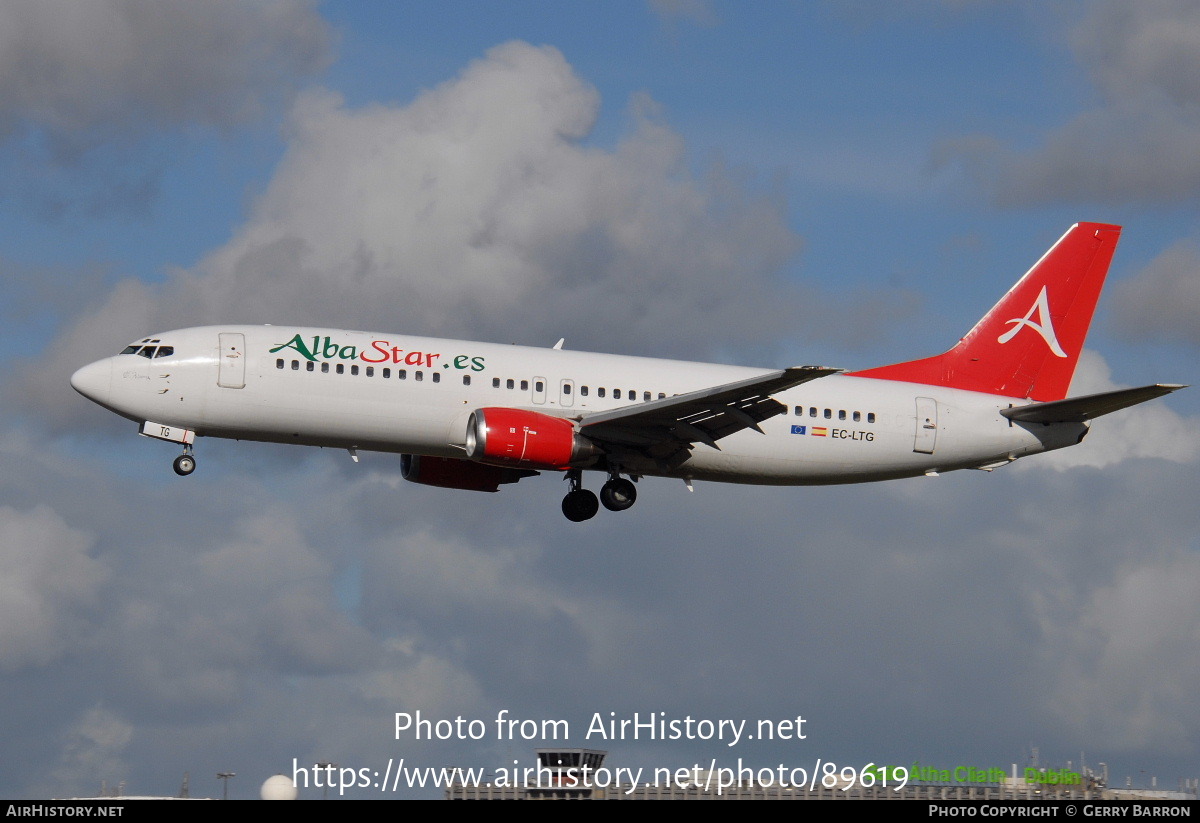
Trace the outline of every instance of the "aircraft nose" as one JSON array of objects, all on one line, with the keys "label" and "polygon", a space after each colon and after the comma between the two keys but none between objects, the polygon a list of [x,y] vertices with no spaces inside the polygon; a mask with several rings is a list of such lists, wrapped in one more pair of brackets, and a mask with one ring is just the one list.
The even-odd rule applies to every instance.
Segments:
[{"label": "aircraft nose", "polygon": [[109,394],[111,385],[111,363],[107,360],[101,360],[85,366],[77,370],[71,377],[70,381],[73,388],[78,392],[89,399],[102,404]]}]

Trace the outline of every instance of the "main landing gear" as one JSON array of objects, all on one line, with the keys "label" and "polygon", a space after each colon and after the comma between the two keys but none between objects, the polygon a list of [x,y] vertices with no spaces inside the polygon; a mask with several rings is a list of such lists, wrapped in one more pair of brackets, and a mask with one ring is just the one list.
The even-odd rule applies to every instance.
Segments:
[{"label": "main landing gear", "polygon": [[616,512],[623,511],[631,507],[636,501],[637,493],[635,485],[632,481],[616,476],[608,480],[602,487],[600,494],[600,501],[607,510]]},{"label": "main landing gear", "polygon": [[562,500],[562,510],[567,519],[573,522],[581,522],[591,518],[596,514],[599,508],[599,502],[595,493],[581,487],[581,469],[571,469],[566,472],[566,479],[570,485],[570,490]]},{"label": "main landing gear", "polygon": [[192,453],[192,445],[184,444],[184,453],[178,456],[173,462],[173,469],[176,474],[180,476],[186,476],[191,474],[196,468],[196,461]]},{"label": "main landing gear", "polygon": [[566,471],[566,478],[571,488],[563,500],[562,509],[565,516],[573,522],[582,522],[595,516],[601,503],[610,511],[623,511],[631,507],[636,500],[637,493],[634,483],[614,472],[602,487],[599,497],[589,490],[582,488],[582,472],[578,468]]}]

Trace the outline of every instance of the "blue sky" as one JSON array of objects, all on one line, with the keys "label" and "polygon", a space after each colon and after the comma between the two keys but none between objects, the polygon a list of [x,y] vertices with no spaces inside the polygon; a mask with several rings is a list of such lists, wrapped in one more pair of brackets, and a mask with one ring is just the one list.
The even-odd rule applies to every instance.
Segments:
[{"label": "blue sky", "polygon": [[[232,768],[240,797],[296,758],[367,766],[395,755],[430,764],[488,765],[531,756],[534,743],[400,743],[388,737],[393,712],[492,718],[500,708],[584,725],[594,711],[666,711],[677,716],[811,718],[804,746],[745,746],[734,753],[759,763],[815,759],[1008,767],[1038,745],[1044,759],[1107,761],[1115,774],[1155,773],[1168,784],[1198,774],[1200,606],[1194,497],[1200,456],[1193,391],[1101,421],[1082,447],[996,472],[855,488],[761,490],[648,482],[634,511],[578,528],[557,515],[558,485],[546,477],[485,497],[404,484],[394,458],[367,455],[359,466],[324,451],[203,442],[199,472],[183,482],[170,473],[170,451],[70,392],[71,370],[153,330],[221,322],[290,322],[541,344],[770,366],[815,362],[855,368],[931,354],[950,345],[1077,219],[1126,226],[1076,382],[1078,390],[1194,380],[1200,313],[1196,208],[1200,187],[1200,16],[1187,2],[973,3],[260,3],[220,6],[106,0],[92,4],[11,2],[0,16],[0,249],[4,388],[0,395],[0,681],[10,707],[0,731],[26,758],[0,773],[0,796],[63,796],[125,781],[137,793],[172,793],[189,770],[195,792],[217,793],[196,776]],[[709,746],[624,742],[606,745],[620,764],[683,765],[712,756]]]}]

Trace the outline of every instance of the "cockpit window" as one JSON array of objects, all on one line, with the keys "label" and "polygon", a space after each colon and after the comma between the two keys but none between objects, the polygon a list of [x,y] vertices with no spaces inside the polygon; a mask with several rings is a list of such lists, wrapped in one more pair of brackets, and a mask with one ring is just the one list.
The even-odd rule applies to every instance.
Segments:
[{"label": "cockpit window", "polygon": [[119,354],[136,354],[149,359],[151,358],[171,356],[174,352],[174,346],[161,346],[153,345],[160,342],[159,339],[151,339],[147,338],[138,343],[132,344],[123,349]]}]

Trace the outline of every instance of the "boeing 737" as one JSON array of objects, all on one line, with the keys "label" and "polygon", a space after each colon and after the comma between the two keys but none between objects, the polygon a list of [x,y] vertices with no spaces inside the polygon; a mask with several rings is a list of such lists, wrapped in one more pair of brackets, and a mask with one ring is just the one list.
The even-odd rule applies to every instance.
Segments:
[{"label": "boeing 737", "polygon": [[[600,510],[624,511],[636,502],[636,481],[651,476],[745,484],[804,485],[882,481],[969,468],[990,471],[1024,456],[1081,443],[1092,419],[1166,394],[1183,386],[1161,384],[1068,398],[1067,393],[1121,231],[1119,226],[1083,222],[1073,226],[953,348],[938,356],[855,372],[810,365],[773,370],[568,351],[561,346],[538,348],[342,330],[277,326],[210,326],[153,334],[75,372],[70,381],[80,394],[139,425],[139,434],[182,445],[173,470],[187,476],[197,467],[193,449],[197,436],[345,448],[356,462],[360,450],[400,453],[402,476],[413,482],[453,489],[494,492],[501,486],[545,471],[561,473],[570,485],[561,509],[571,521],[586,521]],[[582,486],[585,468],[606,474],[599,496]]]}]

